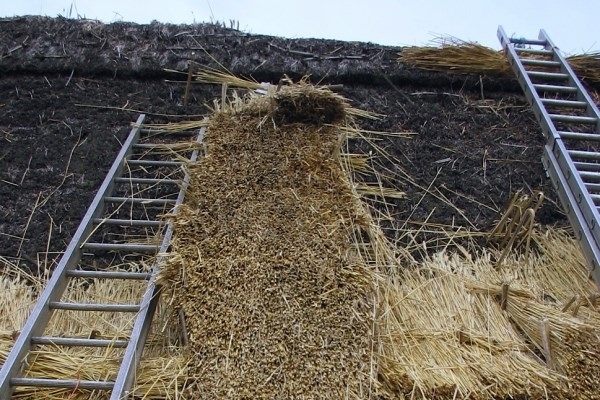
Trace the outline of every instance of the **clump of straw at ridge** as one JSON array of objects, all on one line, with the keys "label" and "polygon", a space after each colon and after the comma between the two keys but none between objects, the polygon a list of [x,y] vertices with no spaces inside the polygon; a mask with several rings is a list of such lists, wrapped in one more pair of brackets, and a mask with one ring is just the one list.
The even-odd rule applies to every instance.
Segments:
[{"label": "clump of straw at ridge", "polygon": [[[513,77],[512,71],[502,51],[498,51],[474,42],[465,41],[452,37],[439,37],[431,41],[438,46],[414,47],[408,47],[403,49],[400,55],[399,61],[416,68],[433,71],[449,72],[459,74],[468,74],[504,77]],[[595,84],[600,83],[600,52],[592,52],[566,57],[569,63],[581,80]]]}]

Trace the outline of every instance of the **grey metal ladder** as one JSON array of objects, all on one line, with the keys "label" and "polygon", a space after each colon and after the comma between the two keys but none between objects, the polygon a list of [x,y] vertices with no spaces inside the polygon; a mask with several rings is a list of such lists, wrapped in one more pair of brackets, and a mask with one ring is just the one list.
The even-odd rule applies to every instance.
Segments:
[{"label": "grey metal ladder", "polygon": [[[135,374],[159,299],[160,287],[154,283],[160,259],[168,250],[173,230],[169,223],[164,224],[157,216],[166,212],[177,213],[177,206],[183,202],[185,189],[189,182],[189,176],[183,172],[182,161],[160,160],[161,156],[153,155],[153,149],[162,148],[160,143],[140,143],[144,133],[142,126],[145,116],[141,114],[127,138],[71,241],[39,298],[0,371],[0,400],[9,399],[15,387],[22,386],[100,390],[109,391],[111,400],[124,399],[128,397],[134,382]],[[123,348],[124,352],[115,381],[100,381],[73,379],[58,379],[43,377],[21,377],[30,350],[36,345],[99,347]],[[104,339],[44,336],[44,332],[54,311],[71,310],[122,313],[136,313],[129,339]],[[147,280],[147,287],[139,304],[86,304],[60,301],[71,279],[89,279],[124,279]],[[86,254],[93,256],[102,253],[146,254],[154,257],[151,272],[143,272],[103,269],[86,268],[81,261]],[[111,230],[117,227],[151,229],[157,236],[156,244],[146,242],[132,243],[111,237]],[[169,171],[161,177],[132,176],[131,170],[147,172],[150,167]],[[199,132],[192,132],[197,143],[202,141],[205,128],[201,128]],[[192,162],[197,159],[200,146],[196,146],[188,159]],[[154,206],[161,207],[153,217],[149,213],[148,208]],[[126,217],[119,217],[124,204],[130,214]],[[139,184],[143,189],[135,193],[129,188]],[[171,179],[175,173],[184,175],[183,179]],[[133,210],[136,206],[144,207],[143,211]],[[153,192],[152,197],[143,195]],[[119,190],[119,184],[126,187]]]},{"label": "grey metal ladder", "polygon": [[542,157],[542,162],[557,192],[590,267],[590,272],[596,283],[600,286],[600,122],[600,112],[561,52],[550,39],[544,30],[540,30],[538,40],[509,38],[501,26],[498,29],[498,36],[510,64],[540,124],[546,140]]}]

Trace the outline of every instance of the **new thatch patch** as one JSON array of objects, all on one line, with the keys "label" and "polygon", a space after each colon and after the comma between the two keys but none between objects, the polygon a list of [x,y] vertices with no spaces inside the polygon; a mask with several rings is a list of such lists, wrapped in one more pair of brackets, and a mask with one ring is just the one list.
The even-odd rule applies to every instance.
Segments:
[{"label": "new thatch patch", "polygon": [[350,108],[339,95],[304,84],[285,86],[265,97],[253,95],[244,100],[238,97],[235,104],[222,107],[211,118],[205,140],[207,156],[189,168],[191,179],[185,203],[174,220],[173,256],[161,275],[173,304],[184,311],[192,358],[188,372],[193,382],[186,398],[321,398],[368,397],[373,389],[372,306],[368,300],[372,282],[371,274],[352,249],[353,226],[361,220],[364,211],[357,206],[350,185],[337,156],[343,133],[334,123],[344,123]]}]

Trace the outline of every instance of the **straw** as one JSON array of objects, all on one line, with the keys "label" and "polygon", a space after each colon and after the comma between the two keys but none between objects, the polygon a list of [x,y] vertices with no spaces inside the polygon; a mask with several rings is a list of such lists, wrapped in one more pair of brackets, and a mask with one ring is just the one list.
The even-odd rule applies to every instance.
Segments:
[{"label": "straw", "polygon": [[[484,75],[498,77],[512,77],[513,73],[502,51],[498,51],[474,42],[469,42],[453,37],[441,36],[431,41],[437,46],[425,47],[409,47],[402,50],[399,61],[413,67],[426,70],[448,72],[446,73]],[[594,85],[600,83],[600,51],[569,56],[567,60],[579,78]]]},{"label": "straw", "polygon": [[[186,398],[226,398],[234,394],[249,398],[296,397],[343,398],[367,398],[373,394],[372,321],[367,295],[371,284],[370,268],[358,258],[351,245],[355,224],[363,218],[364,211],[357,205],[353,190],[340,165],[340,144],[344,137],[340,129],[355,112],[339,94],[302,82],[283,85],[264,94],[228,92],[215,104],[206,135],[207,156],[187,167],[191,178],[185,203],[173,219],[174,233],[171,256],[159,279],[172,306],[183,311],[192,357],[187,373],[191,382]],[[204,81],[229,86],[255,88],[225,74],[199,71],[198,75]]]}]

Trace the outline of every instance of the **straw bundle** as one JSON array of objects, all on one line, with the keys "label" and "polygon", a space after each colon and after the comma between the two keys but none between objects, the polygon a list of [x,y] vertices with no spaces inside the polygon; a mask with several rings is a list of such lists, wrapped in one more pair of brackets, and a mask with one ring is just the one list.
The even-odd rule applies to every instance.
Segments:
[{"label": "straw bundle", "polygon": [[[407,65],[426,70],[447,72],[461,74],[467,74],[512,77],[513,73],[503,53],[477,43],[464,41],[453,37],[439,37],[433,40],[437,47],[409,47],[402,50],[399,60]],[[581,80],[595,84],[600,83],[600,52],[592,52],[567,57],[568,62]]]},{"label": "straw bundle", "polygon": [[[534,230],[532,236],[538,246],[538,253],[526,256],[510,253],[500,269],[494,261],[500,251],[484,251],[478,256],[439,253],[416,269],[398,270],[379,286],[376,327],[379,341],[378,366],[383,388],[389,397],[410,396],[417,398],[500,398],[528,395],[534,398],[548,397],[582,399],[596,398],[594,386],[600,376],[597,366],[600,362],[598,328],[600,317],[594,304],[598,296],[597,287],[589,280],[583,258],[576,242],[565,231],[551,230],[541,233]],[[503,300],[503,287],[507,294]]]},{"label": "straw bundle", "polygon": [[235,96],[216,106],[206,134],[207,156],[189,168],[191,179],[185,203],[174,220],[173,257],[160,275],[172,304],[183,309],[193,357],[187,372],[193,381],[186,398],[368,398],[372,395],[371,308],[367,300],[372,277],[351,246],[354,225],[360,222],[361,212],[337,158],[342,137],[337,125],[345,123],[349,107],[339,95],[301,83],[270,92],[267,96]]},{"label": "straw bundle", "polygon": [[[174,399],[185,383],[187,377],[182,373],[188,360],[181,349],[173,346],[175,332],[164,328],[170,314],[161,306],[155,320],[155,329],[151,332],[137,376],[133,391],[138,398],[155,399]],[[123,349],[109,348],[67,348],[55,346],[37,346],[30,354],[24,376],[66,379],[88,379],[115,380]],[[48,278],[44,276],[26,276],[15,265],[4,263],[0,277],[0,365],[3,363],[20,329],[35,303],[37,294]],[[130,331],[134,316],[125,313],[55,312],[45,333],[49,335],[105,339],[117,339],[126,337]],[[124,282],[114,283],[94,280],[86,283],[71,284],[67,291],[67,301],[92,302],[102,298],[109,302],[131,303],[138,302],[145,286],[135,282]],[[15,390],[14,399],[107,399],[107,392],[101,391],[23,387]]]},{"label": "straw bundle", "polygon": [[516,192],[507,206],[503,216],[489,235],[487,240],[496,242],[502,251],[497,262],[500,266],[508,253],[512,249],[519,249],[524,251],[527,256],[530,249],[531,239],[535,223],[535,216],[544,199],[543,192],[537,192],[531,195],[527,195],[523,196]]},{"label": "straw bundle", "polygon": [[569,63],[576,72],[577,74],[582,80],[594,83],[600,83],[600,51],[597,52],[587,53],[568,57]]},{"label": "straw bundle", "polygon": [[[600,321],[600,316],[595,310],[582,318],[575,317],[576,312],[572,312],[566,308],[562,310],[550,304],[545,304],[535,299],[531,293],[510,290],[506,302],[506,315],[519,331],[534,348],[548,368],[555,370],[567,378],[559,390],[571,393],[572,398],[583,399],[597,398],[596,388],[600,372],[597,367],[600,363],[600,352],[598,348],[600,337],[597,331]],[[470,288],[477,293],[486,293],[492,296],[499,296],[501,291],[499,287],[481,285]]]},{"label": "straw bundle", "polygon": [[476,43],[464,41],[456,38],[449,38],[441,37],[433,40],[440,47],[409,47],[403,49],[399,60],[407,65],[426,70],[441,71],[462,74],[474,74],[498,76],[510,76],[511,72],[510,67],[502,53],[485,46]]},{"label": "straw bundle", "polygon": [[[587,269],[587,264],[576,241],[564,230],[549,230],[542,232],[534,232],[533,239],[536,243],[540,253],[538,265],[528,268],[525,284],[530,287],[534,287],[533,281],[540,289],[535,292],[538,298],[544,297],[558,305],[564,305],[574,296],[578,295],[580,298],[590,300],[598,292],[598,288],[590,278]],[[589,301],[585,301],[586,305],[591,305]],[[552,293],[552,297],[548,297],[548,293]]]}]

